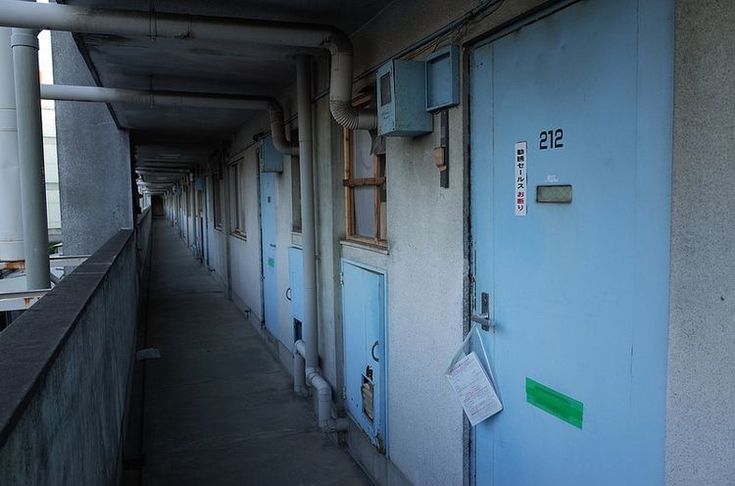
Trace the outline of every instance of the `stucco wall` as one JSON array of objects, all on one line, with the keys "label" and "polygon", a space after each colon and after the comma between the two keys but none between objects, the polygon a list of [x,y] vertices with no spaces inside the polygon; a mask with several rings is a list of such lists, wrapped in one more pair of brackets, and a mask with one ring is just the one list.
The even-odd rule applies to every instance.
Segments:
[{"label": "stucco wall", "polygon": [[[59,179],[64,247],[65,254],[91,254],[120,229],[133,227],[133,210],[131,177],[130,146],[127,132],[119,130],[106,106],[96,103],[56,102],[56,117]],[[52,38],[54,61],[54,79],[57,84],[84,85],[95,85],[70,33],[54,31]]]},{"label": "stucco wall", "polygon": [[[251,313],[251,318],[258,322],[262,322],[261,291],[261,270],[259,197],[258,188],[258,162],[254,147],[231,159],[233,161],[242,159],[239,170],[242,206],[244,208],[245,238],[229,235],[230,276],[232,292]],[[227,171],[228,178],[231,173]]]},{"label": "stucco wall", "polygon": [[735,225],[735,163],[735,46],[732,33],[735,22],[735,3],[723,0],[679,0],[676,15],[672,246],[666,473],[667,483],[672,486],[697,484],[730,485],[735,484],[735,354],[735,235],[732,230]]},{"label": "stucco wall", "polygon": [[316,245],[318,257],[317,266],[318,315],[319,331],[319,352],[326,379],[338,390],[342,387],[341,373],[342,363],[341,300],[339,281],[340,266],[339,241],[344,235],[344,208],[342,179],[343,173],[342,131],[332,119],[326,98],[322,98],[314,105],[313,110],[315,131],[314,135],[316,151],[314,162],[315,166],[315,216],[317,227]]}]

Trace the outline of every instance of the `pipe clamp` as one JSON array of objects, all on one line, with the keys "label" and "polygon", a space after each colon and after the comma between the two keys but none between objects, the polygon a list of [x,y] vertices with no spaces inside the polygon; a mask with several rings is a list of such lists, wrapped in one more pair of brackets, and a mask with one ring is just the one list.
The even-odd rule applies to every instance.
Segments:
[{"label": "pipe clamp", "polygon": [[29,29],[13,28],[11,36],[11,47],[22,46],[34,48],[38,50],[39,46],[37,35],[41,32],[37,30]]}]

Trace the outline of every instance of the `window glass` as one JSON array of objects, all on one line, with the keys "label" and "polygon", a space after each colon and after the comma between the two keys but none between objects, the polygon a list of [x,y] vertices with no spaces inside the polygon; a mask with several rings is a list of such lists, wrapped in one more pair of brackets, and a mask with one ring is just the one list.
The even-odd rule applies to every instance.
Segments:
[{"label": "window glass", "polygon": [[214,219],[215,227],[222,228],[222,188],[221,186],[222,182],[220,174],[215,173],[213,176],[213,207]]},{"label": "window glass", "polygon": [[355,233],[360,236],[371,238],[375,238],[376,232],[375,207],[375,194],[376,188],[373,186],[361,186],[354,188],[354,205]]},{"label": "window glass", "polygon": [[291,181],[292,189],[291,193],[292,197],[292,231],[297,232],[302,232],[301,205],[300,171],[300,162],[298,157],[291,157],[292,164],[291,167]]},{"label": "window glass", "polygon": [[352,178],[370,178],[375,176],[375,166],[372,153],[370,153],[372,144],[372,139],[370,133],[366,130],[357,130],[353,132],[353,157]]}]

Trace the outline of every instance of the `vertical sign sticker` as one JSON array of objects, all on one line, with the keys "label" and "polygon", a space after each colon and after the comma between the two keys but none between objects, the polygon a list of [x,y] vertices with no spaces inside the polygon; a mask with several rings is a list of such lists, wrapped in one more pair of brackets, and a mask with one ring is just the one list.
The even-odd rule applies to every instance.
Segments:
[{"label": "vertical sign sticker", "polygon": [[514,198],[515,216],[525,216],[527,211],[527,142],[523,141],[515,144],[514,164],[515,164]]}]

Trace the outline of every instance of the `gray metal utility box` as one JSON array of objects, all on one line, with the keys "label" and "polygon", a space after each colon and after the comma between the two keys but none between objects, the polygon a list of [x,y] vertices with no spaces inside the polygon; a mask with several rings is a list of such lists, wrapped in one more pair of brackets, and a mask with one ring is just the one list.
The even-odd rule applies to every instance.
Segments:
[{"label": "gray metal utility box", "polygon": [[382,66],[376,73],[378,122],[378,134],[388,136],[411,137],[425,134],[432,131],[432,115],[426,112],[425,66],[423,62],[404,60],[391,60]]}]

